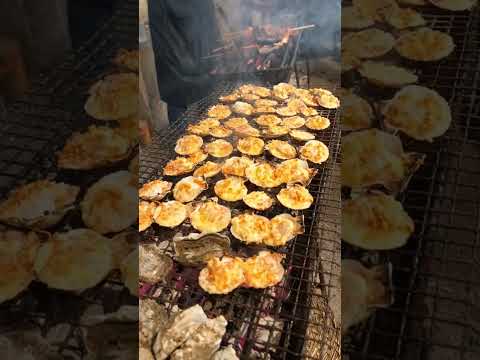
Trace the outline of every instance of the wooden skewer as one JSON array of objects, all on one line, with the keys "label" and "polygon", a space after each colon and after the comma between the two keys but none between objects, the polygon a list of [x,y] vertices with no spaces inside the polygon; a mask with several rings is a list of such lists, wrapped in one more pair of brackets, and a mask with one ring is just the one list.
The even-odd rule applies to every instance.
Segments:
[{"label": "wooden skewer", "polygon": [[287,30],[292,31],[296,31],[310,29],[315,27],[317,26],[313,24],[311,25],[307,25],[294,28],[290,28]]}]

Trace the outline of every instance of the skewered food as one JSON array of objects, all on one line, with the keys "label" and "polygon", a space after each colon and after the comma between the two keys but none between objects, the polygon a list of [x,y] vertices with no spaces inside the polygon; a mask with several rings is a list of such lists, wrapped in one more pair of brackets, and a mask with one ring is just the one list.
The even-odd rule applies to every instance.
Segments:
[{"label": "skewered food", "polygon": [[359,130],[369,128],[372,126],[374,117],[373,108],[366,100],[355,94],[349,91],[341,96],[342,105],[341,110],[341,124],[342,130]]},{"label": "skewered food", "polygon": [[173,239],[175,254],[175,260],[184,265],[191,266],[195,266],[205,264],[213,257],[221,257],[228,254],[230,251],[230,239],[226,236],[218,234],[207,234],[205,235],[193,233],[183,237],[181,234],[177,234]]},{"label": "skewered food", "polygon": [[358,29],[356,30],[362,29],[373,26],[375,23],[373,17],[364,14],[358,7],[352,6],[346,6],[342,7],[341,18],[341,24],[342,28],[349,29]]},{"label": "skewered food", "polygon": [[204,179],[200,177],[189,176],[179,181],[175,186],[173,190],[173,195],[176,200],[183,203],[187,203],[192,201],[196,199],[203,191],[207,190],[208,186]]},{"label": "skewered food", "polygon": [[343,37],[342,42],[342,49],[347,52],[347,53],[359,58],[373,58],[383,56],[392,50],[395,44],[395,38],[390,34],[378,29],[372,28],[349,34]]},{"label": "skewered food", "polygon": [[420,13],[412,9],[408,8],[398,8],[385,17],[386,22],[395,28],[400,30],[413,27],[424,26],[426,25],[426,21]]},{"label": "skewered food", "polygon": [[214,176],[218,174],[222,169],[222,165],[214,162],[209,161],[197,169],[195,171],[193,175],[196,177],[200,177],[209,178]]},{"label": "skewered food", "polygon": [[233,112],[237,114],[245,116],[249,116],[252,115],[254,109],[252,105],[248,103],[239,101],[237,101],[232,107]]},{"label": "skewered food", "polygon": [[340,101],[331,91],[324,89],[318,88],[316,89],[312,89],[311,91],[315,96],[315,98],[318,104],[319,105],[325,108],[330,109],[335,109],[339,107],[340,107]]},{"label": "skewered food", "polygon": [[329,127],[330,125],[330,121],[328,118],[321,116],[315,116],[307,119],[305,125],[308,129],[319,131],[317,130],[323,130]]},{"label": "skewered food", "polygon": [[217,119],[224,119],[228,118],[231,114],[232,113],[229,106],[225,105],[215,105],[209,109],[208,114],[209,117]]},{"label": "skewered food", "polygon": [[267,188],[273,188],[282,184],[282,180],[278,173],[277,169],[272,165],[268,163],[258,163],[250,166],[246,169],[245,173],[248,180],[252,183],[260,187]]},{"label": "skewered food", "polygon": [[242,153],[248,155],[255,156],[263,154],[264,146],[265,145],[263,140],[256,137],[247,137],[242,139],[238,140],[237,149]]},{"label": "skewered food", "polygon": [[189,214],[189,206],[177,201],[169,201],[158,204],[155,210],[154,215],[154,221],[159,225],[165,227],[172,228],[177,226],[181,224],[185,221]]},{"label": "skewered food", "polygon": [[80,190],[78,187],[62,183],[58,183],[47,180],[39,180],[28,184],[20,186],[12,191],[5,200],[0,203],[0,221],[15,226],[41,229],[45,229],[58,223],[65,215],[68,210],[70,210],[76,199]]},{"label": "skewered food", "polygon": [[112,62],[118,66],[123,67],[129,70],[136,72],[138,72],[139,68],[139,51],[137,50],[132,50],[120,49]]},{"label": "skewered food", "polygon": [[329,151],[327,146],[323,142],[316,140],[309,140],[305,145],[300,148],[300,154],[302,159],[307,160],[313,163],[320,164],[324,162],[328,159],[329,155]]},{"label": "skewered food", "polygon": [[208,154],[201,150],[192,154],[187,156],[187,157],[194,165],[195,166],[204,161],[208,158]]},{"label": "skewered food", "polygon": [[197,230],[203,233],[217,233],[227,228],[231,220],[231,214],[230,209],[217,203],[216,201],[210,200],[196,206],[190,215],[190,220],[193,227]]},{"label": "skewered food", "polygon": [[182,157],[178,157],[175,159],[170,161],[165,165],[163,173],[166,176],[176,176],[186,174],[192,172],[195,166],[195,164],[188,158]]},{"label": "skewered food", "polygon": [[89,90],[90,95],[85,105],[85,112],[97,120],[117,120],[127,118],[135,115],[138,111],[138,75],[131,73],[121,73],[107,76],[93,85]]},{"label": "skewered food", "polygon": [[453,52],[455,45],[451,36],[445,33],[427,28],[422,28],[417,30],[405,33],[397,39],[395,46],[396,51],[403,57],[416,61],[438,61],[448,56]]},{"label": "skewered food", "polygon": [[384,120],[386,126],[390,128],[400,130],[415,139],[420,140],[433,141],[433,139],[442,135],[449,129],[452,119],[450,108],[448,102],[435,91],[421,86],[412,85],[402,88],[387,105],[383,110]]},{"label": "skewered food", "polygon": [[278,193],[277,198],[282,205],[288,208],[296,210],[301,210],[308,209],[312,205],[313,201],[313,197],[306,188],[297,184],[289,185]]},{"label": "skewered food", "polygon": [[149,244],[139,244],[139,274],[138,279],[139,281],[153,284],[163,281],[168,277],[173,267],[173,262],[171,258],[164,254],[164,250],[160,246],[155,243]]},{"label": "skewered food", "polygon": [[301,217],[294,217],[289,214],[280,214],[271,219],[270,222],[271,228],[269,236],[264,240],[264,244],[270,246],[284,246],[297,235],[302,234],[304,230]]},{"label": "skewered food", "polygon": [[291,130],[290,133],[289,133],[292,138],[299,141],[308,141],[313,140],[316,138],[314,134],[306,131],[300,130]]},{"label": "skewered food", "polygon": [[261,251],[258,255],[247,259],[244,261],[243,268],[245,276],[245,281],[244,286],[247,287],[263,289],[269,287],[274,286],[280,282],[283,278],[285,271],[281,263],[285,256],[286,255],[265,251]]},{"label": "skewered food", "polygon": [[380,62],[366,61],[362,65],[358,70],[360,74],[373,84],[380,86],[391,87],[401,87],[406,85],[415,83],[418,81],[418,77],[410,71],[404,68],[398,66]]},{"label": "skewered food", "polygon": [[246,168],[255,163],[254,161],[247,157],[243,156],[241,157],[232,157],[226,160],[222,167],[222,173],[226,176],[230,176],[245,177],[245,172]]},{"label": "skewered food", "polygon": [[232,135],[232,130],[224,126],[220,126],[210,129],[209,134],[209,135],[218,138],[224,138],[228,137]]},{"label": "skewered food", "polygon": [[58,167],[68,169],[79,169],[86,170],[104,166],[126,159],[131,152],[132,148],[130,141],[122,136],[117,130],[108,127],[98,126],[91,125],[86,133],[75,133],[66,141],[64,148],[58,153]]},{"label": "skewered food", "polygon": [[214,157],[221,158],[229,156],[233,151],[233,147],[232,144],[225,140],[219,139],[207,144],[206,143],[205,149],[208,154]]},{"label": "skewered food", "polygon": [[203,140],[200,136],[194,135],[186,135],[177,140],[176,146],[175,148],[175,152],[180,155],[190,155],[199,151],[200,151],[203,145]]},{"label": "skewered food", "polygon": [[305,186],[307,185],[316,173],[316,169],[310,169],[308,165],[307,161],[299,159],[290,159],[283,162],[279,164],[277,168],[277,172],[281,178],[283,183],[290,184],[299,183]]},{"label": "skewered food", "polygon": [[261,115],[255,119],[256,123],[262,126],[267,126],[278,125],[282,121],[278,116],[272,115]]},{"label": "skewered food", "polygon": [[38,279],[52,288],[65,290],[80,291],[93,287],[102,281],[113,268],[113,259],[109,239],[89,229],[75,229],[64,233],[57,233],[39,248],[35,261],[35,269]]},{"label": "skewered food", "polygon": [[241,118],[237,117],[235,118],[231,118],[227,120],[224,124],[227,128],[234,130],[239,127],[249,125],[248,120],[245,118]]},{"label": "skewered food", "polygon": [[373,250],[389,250],[404,246],[414,230],[414,225],[413,221],[404,210],[402,204],[390,196],[380,193],[373,194],[365,194],[350,200],[346,200],[343,204],[342,217],[342,237],[345,242],[364,249]]},{"label": "skewered food", "polygon": [[139,231],[141,232],[145,230],[151,226],[153,222],[153,217],[155,209],[155,204],[144,201],[140,201],[139,204]]},{"label": "skewered food", "polygon": [[82,219],[86,226],[102,234],[121,231],[132,225],[137,221],[138,215],[138,198],[137,181],[136,177],[127,171],[118,171],[102,178],[88,189],[84,198],[81,204],[82,215]]},{"label": "skewered food", "polygon": [[232,218],[230,230],[233,236],[239,240],[248,244],[262,244],[269,236],[271,231],[271,227],[270,220],[266,217],[254,214],[245,213],[238,216]]},{"label": "skewered food", "polygon": [[2,275],[0,282],[0,304],[13,298],[28,287],[30,283],[34,278],[34,263],[40,244],[40,240],[37,235],[33,232],[26,233],[12,230],[0,231],[0,271]]},{"label": "skewered food", "polygon": [[305,124],[305,119],[302,117],[298,116],[294,116],[292,117],[284,118],[281,123],[281,125],[290,129],[295,129],[303,127]]},{"label": "skewered food", "polygon": [[243,200],[245,204],[251,208],[262,211],[265,210],[269,209],[273,204],[273,199],[263,191],[253,191],[255,192],[251,192],[245,196],[244,196]]},{"label": "skewered food", "polygon": [[206,267],[202,269],[199,275],[199,284],[202,289],[211,294],[227,294],[234,290],[243,284],[245,279],[242,259],[225,256],[222,258],[213,258],[209,260]]},{"label": "skewered food", "polygon": [[452,11],[463,11],[472,9],[477,3],[477,0],[430,0],[430,2],[439,8]]},{"label": "skewered food", "polygon": [[273,126],[270,126],[262,130],[262,134],[266,137],[269,138],[275,138],[287,135],[288,134],[290,130],[288,127],[281,125],[277,125]]},{"label": "skewered food", "polygon": [[143,185],[139,190],[138,194],[140,198],[149,201],[159,201],[163,199],[168,193],[171,189],[173,185],[171,182],[161,180],[157,179],[149,182]]},{"label": "skewered food", "polygon": [[297,154],[295,147],[285,141],[275,140],[271,140],[265,147],[265,149],[271,153],[274,157],[284,160],[291,159],[295,158]]},{"label": "skewered food", "polygon": [[221,180],[216,183],[214,188],[215,194],[225,201],[233,202],[242,200],[245,195],[246,197],[248,190],[245,184],[246,180],[240,177],[232,176],[225,179]]}]

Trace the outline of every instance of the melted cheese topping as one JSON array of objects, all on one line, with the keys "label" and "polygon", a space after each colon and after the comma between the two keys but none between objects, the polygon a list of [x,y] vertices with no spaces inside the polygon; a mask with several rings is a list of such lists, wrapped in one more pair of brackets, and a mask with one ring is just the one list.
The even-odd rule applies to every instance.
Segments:
[{"label": "melted cheese topping", "polygon": [[253,88],[253,93],[260,97],[265,98],[271,96],[271,90],[265,87],[255,86],[254,90]]},{"label": "melted cheese topping", "polygon": [[219,126],[211,129],[210,128],[209,135],[210,135],[217,138],[225,138],[230,136],[231,134],[232,136],[232,130],[231,130],[228,128],[223,126]]},{"label": "melted cheese topping", "polygon": [[291,184],[292,183],[299,183],[305,186],[311,179],[315,175],[315,170],[309,168],[308,163],[304,160],[294,159],[284,161],[278,166],[277,171],[281,177],[283,183]]},{"label": "melted cheese topping", "polygon": [[196,170],[195,171],[193,175],[196,177],[200,177],[209,178],[214,176],[218,174],[222,170],[222,166],[223,165],[209,161],[203,165]]},{"label": "melted cheese topping", "polygon": [[295,147],[285,141],[276,140],[272,140],[264,147],[275,157],[284,160],[288,159],[292,159],[296,157],[297,153]]},{"label": "melted cheese topping", "polygon": [[244,286],[254,288],[265,288],[273,286],[279,283],[283,278],[285,271],[281,263],[285,256],[286,255],[266,251],[262,251],[256,256],[245,260],[243,266],[245,278]]},{"label": "melted cheese topping", "polygon": [[394,65],[378,62],[368,61],[363,63],[359,69],[359,73],[373,84],[382,86],[393,87],[401,87],[405,85],[414,83],[418,81],[418,77],[410,71],[404,68]]},{"label": "melted cheese topping", "polygon": [[221,198],[222,200],[231,202],[238,201],[242,200],[245,195],[246,197],[248,190],[244,183],[247,181],[239,177],[228,177],[227,179],[221,180],[216,183],[214,188],[215,194]]},{"label": "melted cheese topping", "polygon": [[196,135],[187,135],[177,140],[176,146],[175,148],[175,152],[180,155],[189,155],[197,152],[201,150],[201,148],[203,145],[203,139],[200,137]]},{"label": "melted cheese topping", "polygon": [[194,153],[188,156],[188,159],[195,165],[196,165],[202,162],[208,158],[208,154],[201,150],[199,151]]},{"label": "melted cheese topping", "polygon": [[450,108],[446,100],[433,90],[424,87],[416,86],[408,86],[399,91],[383,110],[384,120],[385,124],[389,127],[400,130],[415,139],[420,140],[433,141],[433,139],[442,135],[447,131],[451,124],[452,119]]},{"label": "melted cheese topping", "polygon": [[245,172],[248,180],[252,183],[260,187],[267,188],[273,188],[278,186],[282,183],[282,179],[278,174],[277,169],[269,163],[260,163],[248,167]]},{"label": "melted cheese topping", "polygon": [[405,211],[401,203],[397,201],[391,196],[380,194],[362,195],[352,200],[348,200],[343,203],[342,218],[342,237],[345,242],[364,249],[373,250],[389,250],[404,246],[414,230],[414,222]]},{"label": "melted cheese topping", "polygon": [[313,116],[315,117],[308,118],[306,121],[305,126],[310,129],[313,130],[323,130],[329,127],[330,125],[330,121],[328,118],[320,116]]},{"label": "melted cheese topping", "polygon": [[252,114],[254,109],[253,106],[247,103],[238,101],[232,106],[232,109],[235,113],[248,116]]},{"label": "melted cheese topping", "polygon": [[178,157],[175,159],[170,161],[165,165],[163,173],[166,176],[176,176],[192,172],[195,166],[195,165],[190,159],[182,157]]},{"label": "melted cheese topping", "polygon": [[314,89],[311,91],[314,91],[316,95],[315,100],[316,98],[317,104],[321,106],[328,109],[335,109],[339,107],[340,107],[340,101],[334,94],[327,90],[323,89]]},{"label": "melted cheese topping", "polygon": [[263,106],[259,107],[256,107],[254,110],[254,114],[275,114],[276,112],[276,108],[272,106]]},{"label": "melted cheese topping", "polygon": [[261,98],[257,95],[253,94],[245,94],[240,98],[246,102],[253,102]]},{"label": "melted cheese topping", "polygon": [[189,212],[189,207],[177,201],[169,201],[158,204],[155,210],[154,215],[154,221],[159,225],[165,227],[172,228],[177,226],[183,223],[188,216]]},{"label": "melted cheese topping", "polygon": [[282,205],[288,208],[296,210],[303,210],[309,208],[313,202],[313,197],[306,188],[300,185],[290,185],[278,192],[277,198]]},{"label": "melted cheese topping", "polygon": [[305,124],[305,119],[299,116],[294,116],[292,117],[284,118],[281,124],[281,125],[290,129],[295,129],[303,127]]},{"label": "melted cheese topping", "polygon": [[192,225],[195,229],[204,233],[217,233],[227,228],[230,223],[231,218],[231,214],[230,209],[217,203],[213,201],[207,201],[196,207],[194,211],[190,214],[190,218]]},{"label": "melted cheese topping", "polygon": [[258,99],[260,100],[256,100],[254,104],[256,108],[265,107],[273,107],[278,105],[278,101],[269,99]]},{"label": "melted cheese topping", "polygon": [[233,103],[237,101],[240,97],[241,96],[239,93],[235,92],[232,93],[224,96],[220,96],[219,99],[222,103]]},{"label": "melted cheese topping", "polygon": [[260,155],[263,153],[264,147],[265,144],[263,140],[255,137],[247,137],[243,139],[238,140],[237,149],[242,153],[248,155],[255,156]]},{"label": "melted cheese topping", "polygon": [[199,275],[199,284],[202,289],[208,293],[213,294],[227,294],[243,284],[245,280],[243,269],[243,262],[241,259],[224,256],[221,260],[218,258],[213,258],[208,261],[206,268],[202,269]]},{"label": "melted cheese topping", "polygon": [[233,151],[233,147],[232,144],[225,140],[224,140],[219,139],[207,144],[205,147],[206,152],[212,156],[215,157],[220,158],[229,156]]},{"label": "melted cheese topping", "polygon": [[400,55],[406,58],[417,61],[437,61],[446,57],[452,53],[455,47],[452,37],[445,33],[426,28],[423,28],[415,31],[408,32],[398,38],[396,43],[395,48]]},{"label": "melted cheese topping", "polygon": [[287,106],[285,107],[281,107],[276,109],[276,113],[281,116],[288,117],[289,117],[297,115],[298,111],[293,108]]},{"label": "melted cheese topping", "polygon": [[301,158],[312,162],[317,164],[321,164],[327,160],[329,156],[329,150],[327,146],[323,142],[316,140],[309,140],[305,145],[300,148],[300,152]]},{"label": "melted cheese topping", "polygon": [[171,189],[173,184],[169,182],[161,180],[154,180],[147,183],[142,186],[139,190],[139,197],[142,199],[152,201],[158,201],[162,200]]},{"label": "melted cheese topping", "polygon": [[342,101],[341,112],[341,124],[343,130],[358,130],[367,128],[371,127],[373,122],[374,116],[373,109],[369,103],[364,99],[352,93],[347,93],[341,97]]},{"label": "melted cheese topping", "polygon": [[204,191],[208,188],[208,186],[204,179],[199,177],[189,176],[179,181],[175,186],[173,190],[173,195],[175,199],[180,202],[185,203],[190,202],[194,200]]},{"label": "melted cheese topping", "polygon": [[233,236],[239,240],[248,244],[261,244],[269,237],[271,230],[270,220],[267,218],[259,215],[251,214],[243,214],[233,218],[231,228],[230,230]]},{"label": "melted cheese topping", "polygon": [[[299,112],[303,109],[307,108],[307,107],[303,101],[301,99],[297,98],[290,98],[287,103],[287,107],[297,112]],[[309,93],[308,93],[309,95],[311,94]]]},{"label": "melted cheese topping", "polygon": [[228,120],[225,122],[225,126],[230,129],[234,130],[239,127],[248,125],[249,124],[247,119],[243,118],[238,118],[238,117],[236,118],[232,118]]},{"label": "melted cheese topping", "polygon": [[274,115],[261,115],[255,119],[256,123],[262,126],[265,126],[278,125],[282,120],[278,117]]},{"label": "melted cheese topping", "polygon": [[243,198],[244,203],[251,208],[262,211],[265,210],[269,209],[273,204],[273,199],[264,192],[260,191],[253,191],[255,192],[251,192]]},{"label": "melted cheese topping", "polygon": [[224,119],[228,118],[231,114],[232,113],[228,105],[215,105],[209,109],[208,114],[209,117],[217,119]]},{"label": "melted cheese topping", "polygon": [[308,106],[315,107],[318,105],[315,99],[313,94],[310,90],[306,89],[296,89],[295,92],[295,96],[299,98],[306,106],[302,108],[306,109]]},{"label": "melted cheese topping", "polygon": [[294,217],[289,214],[281,214],[274,217],[270,222],[271,226],[271,230],[270,234],[268,238],[264,240],[264,243],[269,246],[284,246],[297,235],[304,232],[300,217]]},{"label": "melted cheese topping", "polygon": [[233,157],[226,160],[222,167],[223,174],[227,176],[231,175],[232,176],[245,177],[245,172],[246,168],[254,164],[253,160],[247,157]]},{"label": "melted cheese topping", "polygon": [[220,126],[220,122],[218,119],[212,118],[208,118],[204,119],[197,123],[201,126],[207,127],[210,129]]},{"label": "melted cheese topping", "polygon": [[205,136],[209,135],[210,129],[210,127],[198,123],[196,124],[189,124],[187,128],[187,132],[200,136]]},{"label": "melted cheese topping", "polygon": [[301,130],[293,130],[291,131],[290,132],[290,136],[296,140],[303,141],[315,140],[315,135],[309,132]]},{"label": "melted cheese topping", "polygon": [[153,217],[155,209],[155,204],[144,201],[140,201],[139,204],[139,231],[141,232],[145,230],[151,226],[153,222]]},{"label": "melted cheese topping", "polygon": [[285,83],[279,83],[273,87],[273,96],[281,100],[287,100],[290,95],[294,94],[295,90],[295,87],[289,84]]},{"label": "melted cheese topping", "polygon": [[342,7],[341,16],[341,24],[342,28],[349,29],[363,29],[374,25],[375,23],[374,19],[367,15],[363,14],[359,8],[352,6],[346,6]]},{"label": "melted cheese topping", "polygon": [[392,50],[395,44],[395,38],[390,34],[378,29],[367,29],[359,32],[349,34],[343,37],[342,42],[342,49],[347,52],[347,53],[359,58],[373,58],[383,56]]},{"label": "melted cheese topping", "polygon": [[256,137],[260,136],[260,131],[257,129],[249,125],[241,125],[243,126],[239,126],[234,129],[236,135],[242,137],[250,137],[248,136]]},{"label": "melted cheese topping", "polygon": [[283,136],[288,134],[290,130],[288,127],[281,125],[276,125],[274,126],[270,126],[263,130],[262,129],[262,134],[266,137],[278,137]]},{"label": "melted cheese topping", "polygon": [[426,23],[426,21],[420,13],[412,9],[408,8],[398,8],[386,17],[386,22],[392,26],[397,29],[404,29],[413,27],[424,26]]}]

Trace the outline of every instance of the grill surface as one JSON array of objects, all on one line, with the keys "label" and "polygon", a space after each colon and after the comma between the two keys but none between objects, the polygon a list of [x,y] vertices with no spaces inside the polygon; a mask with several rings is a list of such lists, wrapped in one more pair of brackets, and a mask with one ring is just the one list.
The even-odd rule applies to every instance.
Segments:
[{"label": "grill surface", "polygon": [[[223,314],[230,322],[223,342],[232,342],[241,358],[249,359],[256,355],[260,358],[289,359],[312,358],[305,349],[316,348],[320,356],[325,359],[338,358],[339,347],[336,343],[336,330],[331,312],[327,310],[329,289],[333,284],[332,269],[338,262],[339,253],[333,239],[339,236],[338,227],[339,217],[327,218],[329,209],[339,210],[339,200],[328,201],[326,197],[340,187],[333,176],[333,170],[339,151],[339,132],[336,111],[324,111],[322,115],[330,118],[332,126],[320,133],[319,139],[329,146],[331,156],[327,162],[318,167],[319,171],[309,186],[309,190],[316,199],[312,208],[303,212],[305,228],[305,234],[298,236],[285,247],[279,250],[287,255],[285,262],[287,273],[282,283],[271,289],[262,290],[238,289],[226,296],[209,296],[198,287],[198,270],[176,268],[174,277],[165,284],[143,289],[148,296],[158,298],[169,307],[177,305],[182,309],[199,302],[210,316]],[[188,124],[205,117],[207,109],[218,102],[218,97],[229,93],[242,84],[223,82],[209,96],[191,107],[182,118],[160,133],[154,134],[152,144],[141,148],[140,184],[162,177],[163,167],[167,161],[176,157],[174,150],[175,142],[184,132]],[[150,228],[142,235],[145,242],[170,240],[174,233]],[[252,253],[244,247],[237,246],[234,240],[231,247],[240,252]],[[332,253],[329,260],[319,259],[320,251]],[[246,209],[236,205],[232,210],[232,216]],[[265,214],[268,218],[278,214],[279,210],[272,210]],[[184,233],[194,232],[193,228],[184,228]],[[171,253],[171,245],[167,245],[166,252]],[[258,332],[264,333],[260,340]],[[321,330],[312,332],[312,327]],[[265,316],[271,316],[270,320],[265,320]]]},{"label": "grill surface", "polygon": [[[478,359],[480,352],[480,320],[479,316],[480,284],[478,273],[480,266],[480,198],[479,194],[480,174],[480,144],[478,120],[480,120],[479,93],[478,89],[480,68],[479,33],[480,20],[478,7],[474,11],[456,14],[429,7],[421,7],[420,10],[432,28],[449,33],[456,43],[456,50],[450,57],[435,64],[427,64],[423,67],[407,65],[418,70],[420,84],[435,89],[449,101],[452,110],[453,124],[448,133],[431,144],[425,144],[402,138],[406,151],[416,151],[428,154],[425,163],[415,175],[404,193],[399,196],[406,210],[414,220],[416,231],[405,247],[392,251],[377,253],[357,251],[346,245],[342,245],[342,256],[359,258],[370,264],[392,262],[395,297],[394,305],[385,309],[378,309],[368,322],[353,329],[343,341],[343,356],[348,359]],[[360,86],[360,94],[366,94],[372,100],[379,100],[379,96]],[[392,96],[388,95],[381,99],[387,99]]]}]

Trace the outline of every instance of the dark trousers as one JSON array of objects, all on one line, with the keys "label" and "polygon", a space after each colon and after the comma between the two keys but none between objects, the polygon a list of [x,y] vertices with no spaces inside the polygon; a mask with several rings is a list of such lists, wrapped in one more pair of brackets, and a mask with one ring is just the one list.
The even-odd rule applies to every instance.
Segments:
[{"label": "dark trousers", "polygon": [[175,105],[168,104],[168,111],[169,123],[171,124],[175,122],[186,110],[186,108],[174,106]]}]

